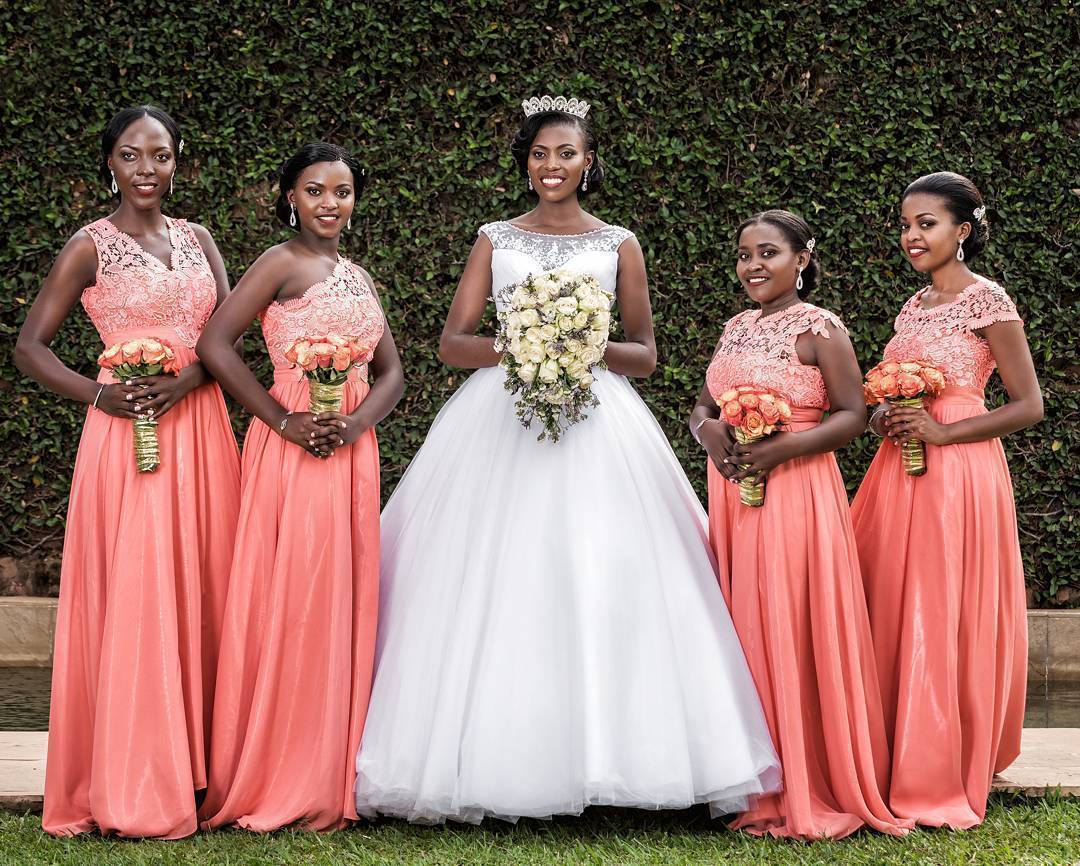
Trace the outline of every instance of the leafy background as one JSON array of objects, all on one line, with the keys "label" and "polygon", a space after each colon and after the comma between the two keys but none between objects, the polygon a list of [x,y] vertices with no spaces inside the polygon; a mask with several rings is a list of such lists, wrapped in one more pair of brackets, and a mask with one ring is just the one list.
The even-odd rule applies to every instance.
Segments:
[{"label": "leafy background", "polygon": [[[14,0],[0,7],[0,223],[0,305],[4,338],[0,347],[0,555],[54,557],[61,543],[67,490],[84,408],[57,400],[16,371],[10,358],[15,335],[55,254],[74,230],[111,211],[110,198],[96,178],[96,153],[103,124],[119,106],[153,100],[177,116],[188,144],[169,212],[207,225],[222,249],[234,283],[261,250],[287,236],[270,218],[275,170],[296,145],[320,137],[357,150],[372,178],[346,249],[375,275],[406,365],[408,395],[380,429],[385,495],[394,487],[438,409],[467,375],[437,361],[437,336],[478,225],[530,207],[508,151],[521,97],[546,92],[580,95],[593,103],[609,178],[607,190],[589,203],[599,217],[631,227],[642,241],[651,277],[661,365],[639,388],[702,494],[705,462],[684,426],[722,323],[746,304],[734,278],[731,231],[740,219],[760,208],[785,205],[804,214],[816,232],[826,277],[814,301],[843,315],[866,367],[877,359],[899,306],[921,283],[903,260],[897,244],[899,195],[908,181],[931,170],[952,169],[973,177],[988,201],[993,240],[977,267],[1008,287],[1023,313],[1048,407],[1046,422],[1008,438],[1032,605],[1080,605],[1080,555],[1076,517],[1080,494],[1075,465],[1078,403],[1076,240],[1080,225],[1077,74],[1078,8],[1076,2],[826,2],[557,2],[280,0],[274,4]],[[82,310],[74,311],[55,344],[65,362],[90,372],[100,344]],[[877,442],[864,437],[841,451],[841,464],[853,492]],[[252,330],[248,357],[262,358],[261,342]]]}]

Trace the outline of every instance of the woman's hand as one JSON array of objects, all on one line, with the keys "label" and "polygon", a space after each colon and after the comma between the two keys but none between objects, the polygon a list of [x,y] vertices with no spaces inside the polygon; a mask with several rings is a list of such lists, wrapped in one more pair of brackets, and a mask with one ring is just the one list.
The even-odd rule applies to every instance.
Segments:
[{"label": "woman's hand", "polygon": [[302,448],[315,457],[323,458],[331,455],[340,438],[341,427],[338,423],[317,421],[316,417],[323,418],[333,413],[324,413],[318,417],[309,412],[292,412],[287,415],[284,430],[278,427],[277,431],[282,438]]},{"label": "woman's hand", "polygon": [[798,455],[794,448],[795,434],[783,432],[778,432],[757,442],[745,444],[735,443],[733,456],[729,459],[738,466],[731,478],[735,481],[754,476],[761,480],[767,477],[771,470]]},{"label": "woman's hand", "polygon": [[321,447],[331,454],[335,449],[353,444],[366,429],[363,424],[351,416],[332,411],[320,413],[314,417],[315,422],[328,428],[332,431],[323,438]]},{"label": "woman's hand", "polygon": [[141,417],[135,401],[138,394],[142,391],[140,387],[123,383],[116,384],[105,384],[101,389],[96,404],[97,409],[111,416],[128,420],[135,420]]},{"label": "woman's hand", "polygon": [[729,462],[728,458],[732,457],[735,442],[731,427],[724,421],[717,419],[707,419],[698,429],[698,438],[700,443],[706,450],[715,467],[725,479],[731,480],[732,475],[737,471],[734,462]]},{"label": "woman's hand", "polygon": [[159,375],[134,378],[128,381],[139,390],[133,399],[139,412],[156,419],[162,417],[192,391],[210,380],[200,363],[186,365],[177,375]]},{"label": "woman's hand", "polygon": [[939,445],[951,444],[949,426],[938,422],[923,408],[894,406],[885,411],[884,426],[886,434],[894,444],[900,445],[908,439],[918,439],[928,444]]}]

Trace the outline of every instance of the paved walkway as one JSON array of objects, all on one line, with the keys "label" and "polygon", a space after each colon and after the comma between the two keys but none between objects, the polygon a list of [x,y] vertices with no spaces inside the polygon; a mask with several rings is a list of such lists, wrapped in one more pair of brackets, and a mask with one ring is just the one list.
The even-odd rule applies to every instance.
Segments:
[{"label": "paved walkway", "polygon": [[[994,790],[1013,791],[1030,796],[1039,796],[1058,788],[1064,796],[1080,797],[1080,728],[1029,728],[1024,730],[1021,756],[1011,767],[995,779]],[[0,732],[0,810],[24,812],[28,810],[40,812],[43,793],[47,732]]]}]

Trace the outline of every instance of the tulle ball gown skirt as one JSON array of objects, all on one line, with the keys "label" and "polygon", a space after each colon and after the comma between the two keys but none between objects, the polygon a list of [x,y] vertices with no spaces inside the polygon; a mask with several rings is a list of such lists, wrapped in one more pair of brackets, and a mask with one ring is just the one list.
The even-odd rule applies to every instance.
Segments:
[{"label": "tulle ball gown skirt", "polygon": [[[890,805],[895,812],[925,825],[967,828],[982,822],[993,774],[1007,768],[1019,753],[1025,702],[1027,661],[1026,600],[1012,485],[1001,441],[926,447],[927,473],[916,478],[904,474],[899,448],[883,441],[853,502],[853,519],[865,582],[887,726],[893,753]],[[986,412],[981,390],[950,388],[929,404],[930,415],[947,424]]]},{"label": "tulle ball gown skirt", "polygon": [[703,512],[659,426],[625,378],[602,371],[593,387],[601,403],[557,444],[536,442],[537,428],[523,429],[499,368],[477,371],[444,407],[383,513],[382,593],[375,684],[357,768],[357,806],[360,814],[386,814],[424,823],[576,814],[592,804],[661,809],[708,802],[719,812],[743,808],[751,797],[777,788],[780,774],[760,704],[716,581]]},{"label": "tulle ball gown skirt", "polygon": [[[47,833],[64,836],[92,830],[134,837],[178,838],[196,831],[195,790],[206,787],[207,735],[222,614],[239,505],[240,459],[221,392],[215,383],[189,393],[161,419],[157,431],[162,462],[155,472],[138,473],[133,452],[132,422],[89,409],[79,445],[69,503],[56,630],[43,825]],[[181,364],[195,360],[195,353],[167,331]],[[144,334],[112,335],[108,343]],[[113,382],[112,375],[102,371],[99,382]]]},{"label": "tulle ball gown skirt", "polygon": [[[206,829],[232,825],[254,831],[268,831],[287,826],[319,831],[338,829],[354,817],[354,758],[364,725],[371,680],[378,603],[379,521],[379,462],[375,431],[369,430],[325,460],[314,457],[256,420],[252,423],[244,448],[242,505],[227,602],[212,733],[210,787],[199,814]],[[307,410],[309,390],[294,370],[279,370],[271,395],[291,411]],[[355,373],[345,386],[343,412],[353,412],[369,391]]]}]

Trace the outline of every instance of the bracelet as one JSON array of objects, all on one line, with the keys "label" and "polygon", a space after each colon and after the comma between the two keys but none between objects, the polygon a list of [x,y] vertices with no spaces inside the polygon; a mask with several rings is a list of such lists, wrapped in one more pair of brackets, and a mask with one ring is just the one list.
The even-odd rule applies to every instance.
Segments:
[{"label": "bracelet", "polygon": [[285,430],[292,413],[287,413],[279,424],[278,429],[278,433],[283,433]]},{"label": "bracelet", "polygon": [[692,428],[692,434],[695,439],[699,445],[701,444],[700,435],[700,429],[708,420],[714,420],[707,417],[702,419],[699,423]]},{"label": "bracelet", "polygon": [[105,383],[102,383],[99,387],[98,391],[91,405],[92,409],[97,409],[99,400],[105,386]]},{"label": "bracelet", "polygon": [[867,430],[880,438],[884,438],[884,435],[876,430],[873,425],[875,419],[886,412],[889,404],[883,402],[871,415],[867,422]]}]

